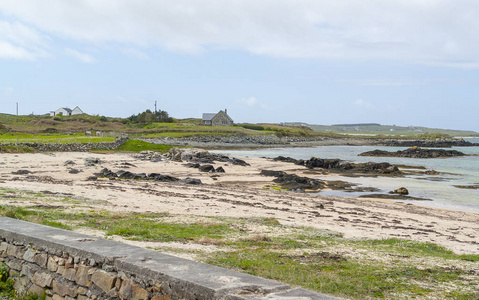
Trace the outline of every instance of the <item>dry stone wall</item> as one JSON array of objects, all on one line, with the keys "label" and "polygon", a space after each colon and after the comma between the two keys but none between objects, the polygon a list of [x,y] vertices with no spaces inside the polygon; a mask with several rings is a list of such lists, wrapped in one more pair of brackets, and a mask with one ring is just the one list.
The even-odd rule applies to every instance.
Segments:
[{"label": "dry stone wall", "polygon": [[19,291],[40,294],[46,293],[46,299],[51,300],[123,299],[142,300],[220,300],[260,300],[272,299],[295,300],[338,299],[302,289],[291,288],[287,285],[274,281],[184,259],[141,248],[86,235],[4,217],[0,217],[0,263],[4,263],[9,269],[10,275],[16,279],[15,288]]},{"label": "dry stone wall", "polygon": [[87,143],[68,143],[64,144],[52,143],[20,143],[16,144],[14,143],[8,144],[4,144],[0,145],[0,148],[4,146],[17,146],[30,147],[40,152],[81,152],[88,151],[94,149],[103,149],[112,150],[116,149],[127,141],[129,137],[125,137],[121,138],[116,138],[114,142]]}]

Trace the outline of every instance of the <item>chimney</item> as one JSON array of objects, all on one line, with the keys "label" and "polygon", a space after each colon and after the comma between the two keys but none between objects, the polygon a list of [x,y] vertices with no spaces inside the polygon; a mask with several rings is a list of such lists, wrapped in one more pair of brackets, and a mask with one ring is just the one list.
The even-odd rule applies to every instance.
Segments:
[{"label": "chimney", "polygon": [[227,109],[225,107],[225,114],[227,114]]}]

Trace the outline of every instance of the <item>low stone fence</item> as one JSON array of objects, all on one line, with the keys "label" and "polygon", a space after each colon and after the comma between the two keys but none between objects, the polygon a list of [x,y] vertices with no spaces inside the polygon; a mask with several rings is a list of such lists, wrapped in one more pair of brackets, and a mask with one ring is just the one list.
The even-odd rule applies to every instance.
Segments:
[{"label": "low stone fence", "polygon": [[17,146],[30,147],[40,152],[83,152],[88,151],[94,149],[101,149],[112,150],[116,149],[130,139],[127,137],[123,137],[121,138],[116,138],[114,142],[85,143],[67,143],[63,144],[59,143],[16,143],[4,144],[0,145],[0,148],[4,146]]},{"label": "low stone fence", "polygon": [[0,217],[0,263],[5,263],[11,276],[15,277],[15,288],[20,292],[46,293],[48,300],[96,299],[169,300],[214,300],[218,299],[231,300],[262,300],[271,299],[296,300],[338,299],[299,288],[292,288],[282,283],[184,259],[129,245],[86,235],[4,217]]}]

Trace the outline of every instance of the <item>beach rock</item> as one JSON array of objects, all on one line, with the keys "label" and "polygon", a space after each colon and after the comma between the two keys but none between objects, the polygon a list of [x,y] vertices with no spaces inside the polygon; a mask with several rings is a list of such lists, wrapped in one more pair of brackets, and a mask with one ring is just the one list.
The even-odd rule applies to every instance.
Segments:
[{"label": "beach rock", "polygon": [[188,148],[175,148],[170,149],[166,156],[170,159],[176,161],[186,161],[194,163],[205,164],[214,164],[215,161],[229,163],[235,165],[246,166],[250,165],[242,159],[234,158],[218,154],[211,153],[207,151],[202,149]]},{"label": "beach rock", "polygon": [[81,172],[81,171],[77,169],[73,169],[73,168],[68,171],[70,174],[77,174]]},{"label": "beach rock", "polygon": [[464,156],[465,154],[459,151],[455,150],[433,149],[425,149],[418,147],[413,147],[405,150],[399,150],[395,152],[392,152],[380,150],[375,150],[361,153],[359,156],[364,156],[387,157],[395,157],[416,158],[444,158],[449,157]]},{"label": "beach rock", "polygon": [[31,174],[32,172],[28,170],[23,169],[19,169],[21,170],[13,171],[12,174],[18,175],[22,175]]},{"label": "beach rock", "polygon": [[186,178],[179,181],[182,183],[196,185],[201,185],[202,183],[200,179],[188,178]]},{"label": "beach rock", "polygon": [[221,167],[216,168],[215,172],[221,173],[225,173],[225,172],[224,168],[220,166]]},{"label": "beach rock", "polygon": [[408,195],[409,193],[408,189],[404,187],[400,187],[402,188],[399,188],[393,191],[390,191],[389,194],[395,194],[404,195]]},{"label": "beach rock", "polygon": [[289,190],[298,192],[298,191],[302,192],[306,190],[317,190],[325,187],[325,183],[320,180],[307,177],[303,177],[293,174],[288,174],[284,172],[280,171],[263,170],[259,173],[264,176],[272,176],[277,178],[272,181],[280,184],[284,188]]},{"label": "beach rock", "polygon": [[100,172],[94,174],[97,176],[105,178],[114,179],[118,178],[122,179],[139,180],[147,180],[163,182],[182,182],[188,184],[201,184],[201,181],[199,179],[187,178],[183,180],[172,176],[155,173],[151,173],[147,175],[144,173],[133,173],[125,170],[121,170],[114,172],[104,167]]},{"label": "beach rock", "polygon": [[200,166],[200,164],[198,163],[188,163],[186,164],[183,165],[190,168],[199,168]]},{"label": "beach rock", "polygon": [[64,162],[65,167],[67,165],[75,165],[76,163],[71,160],[68,160]]},{"label": "beach rock", "polygon": [[95,176],[89,176],[87,179],[87,181],[96,181],[98,178]]},{"label": "beach rock", "polygon": [[199,171],[204,172],[215,172],[215,168],[211,165],[202,165],[199,167]]},{"label": "beach rock", "polygon": [[386,163],[351,163],[337,159],[324,159],[312,157],[311,159],[307,160],[298,160],[288,157],[281,157],[281,156],[274,159],[274,160],[294,163],[299,165],[303,165],[311,169],[318,168],[324,169],[332,172],[352,174],[357,173],[367,174],[382,175],[391,175],[395,176],[403,174],[402,173],[397,166]]},{"label": "beach rock", "polygon": [[99,158],[89,157],[87,158],[85,158],[85,166],[95,166],[97,164],[101,164],[102,162]]}]

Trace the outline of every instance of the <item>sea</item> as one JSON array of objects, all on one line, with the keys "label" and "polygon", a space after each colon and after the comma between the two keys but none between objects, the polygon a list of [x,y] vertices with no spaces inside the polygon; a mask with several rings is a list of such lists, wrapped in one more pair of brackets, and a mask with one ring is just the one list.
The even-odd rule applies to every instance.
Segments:
[{"label": "sea", "polygon": [[[428,170],[440,171],[440,175],[409,175],[400,178],[394,177],[348,177],[336,175],[318,176],[317,179],[332,180],[342,180],[356,184],[360,187],[374,187],[380,190],[376,192],[351,192],[331,190],[320,191],[318,194],[345,197],[356,197],[368,194],[385,194],[400,187],[406,187],[409,191],[409,196],[430,200],[393,200],[425,206],[470,212],[479,213],[479,189],[470,189],[460,188],[456,186],[479,186],[479,147],[453,147],[452,149],[457,150],[470,155],[461,157],[426,159],[384,157],[366,157],[358,156],[360,153],[377,149],[389,151],[406,150],[402,147],[370,146],[319,146],[304,148],[274,148],[251,150],[216,150],[212,152],[225,154],[229,156],[256,157],[274,158],[280,156],[291,157],[297,159],[309,159],[313,157],[328,159],[339,159],[357,163],[370,162],[387,162],[391,164],[424,167]],[[464,139],[474,143],[479,143],[479,138]]]}]

